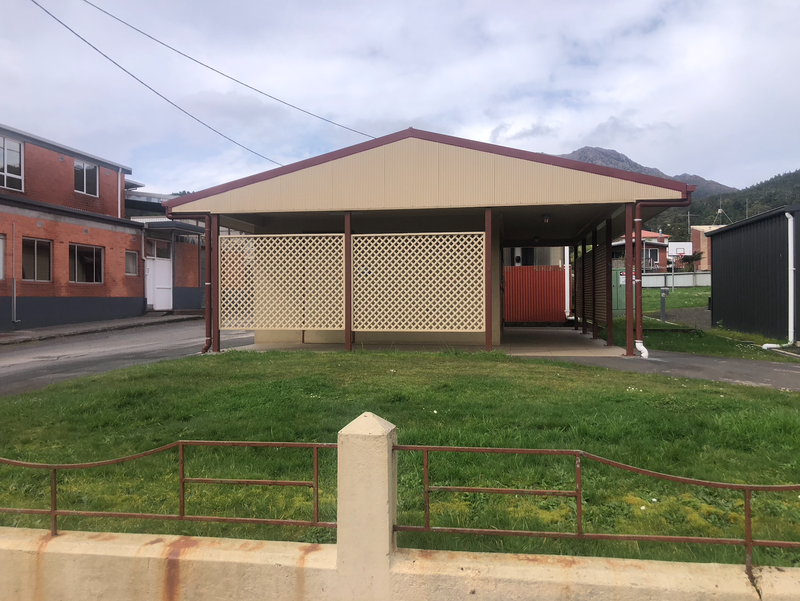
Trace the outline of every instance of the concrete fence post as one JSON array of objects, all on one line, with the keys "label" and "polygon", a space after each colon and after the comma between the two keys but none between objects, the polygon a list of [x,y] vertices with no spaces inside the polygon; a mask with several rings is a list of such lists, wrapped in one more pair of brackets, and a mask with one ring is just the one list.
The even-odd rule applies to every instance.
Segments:
[{"label": "concrete fence post", "polygon": [[397,502],[397,460],[393,447],[397,442],[396,426],[367,411],[338,432],[337,568],[340,580],[341,599],[362,601],[387,599],[391,598],[390,571],[392,556],[396,549],[394,528]]}]

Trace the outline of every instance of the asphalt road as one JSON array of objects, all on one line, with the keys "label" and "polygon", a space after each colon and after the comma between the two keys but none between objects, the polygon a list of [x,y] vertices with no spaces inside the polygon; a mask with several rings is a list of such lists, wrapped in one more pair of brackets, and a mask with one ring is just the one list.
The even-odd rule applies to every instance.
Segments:
[{"label": "asphalt road", "polygon": [[[185,322],[154,325],[145,327],[0,346],[0,397],[39,389],[53,383],[83,376],[97,374],[125,367],[184,357],[198,354],[205,341],[205,327],[202,321]],[[253,344],[253,335],[249,332],[222,332],[222,349]]]}]

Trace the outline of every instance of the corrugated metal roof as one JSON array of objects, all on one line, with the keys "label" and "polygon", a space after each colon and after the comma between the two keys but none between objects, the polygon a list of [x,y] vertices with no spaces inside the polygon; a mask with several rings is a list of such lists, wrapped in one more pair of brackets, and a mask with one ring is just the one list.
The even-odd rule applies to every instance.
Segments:
[{"label": "corrugated metal roof", "polygon": [[748,225],[766,219],[768,219],[780,213],[797,213],[800,209],[800,204],[796,205],[790,205],[776,208],[751,217],[717,229],[705,232],[706,237],[711,237],[723,233],[728,232],[734,229]]}]

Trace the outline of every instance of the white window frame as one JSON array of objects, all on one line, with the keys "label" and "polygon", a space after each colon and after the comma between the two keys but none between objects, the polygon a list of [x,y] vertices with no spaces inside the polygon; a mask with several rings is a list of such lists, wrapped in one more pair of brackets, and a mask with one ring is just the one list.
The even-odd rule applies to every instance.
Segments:
[{"label": "white window frame", "polygon": [[[127,250],[125,252],[125,276],[139,276],[139,254],[137,251]],[[133,255],[135,258],[135,273],[129,273],[127,267],[128,263],[127,259],[129,254]]]},{"label": "white window frame", "polygon": [[[23,247],[22,254],[24,264],[24,240],[32,241],[35,243],[34,250],[34,278],[25,278],[23,273],[22,282],[53,282],[53,242],[52,240],[27,237],[22,237]],[[50,253],[50,260],[49,279],[37,279],[38,271],[39,271],[37,267],[38,255],[38,243],[45,242],[49,245]]]},{"label": "white window frame", "polygon": [[[25,171],[24,144],[21,140],[0,136],[0,140],[2,140],[2,152],[0,152],[0,170],[4,178],[0,188],[8,189],[17,192],[25,192],[25,184],[24,177]],[[6,172],[7,158],[7,141],[17,142],[20,146],[20,162],[21,176],[10,175]],[[20,181],[20,189],[7,186],[7,178],[10,177]]]},{"label": "white window frame", "polygon": [[660,255],[659,253],[659,249],[657,248],[648,247],[643,249],[645,254],[643,259],[647,260],[648,258],[648,254],[651,253],[655,252],[655,257],[652,261],[654,265],[658,264]]},{"label": "white window frame", "polygon": [[[70,260],[73,252],[75,252],[75,279],[71,279],[73,278],[70,267],[69,280],[70,284],[93,285],[100,285],[104,284],[105,258],[105,251],[104,247],[75,243],[69,243]],[[100,251],[101,270],[101,277],[100,281],[89,282],[77,281],[77,251],[78,247],[89,248],[93,249],[95,253],[94,256],[96,262],[97,251]]]},{"label": "white window frame", "polygon": [[[98,165],[87,162],[82,160],[74,159],[74,164],[76,168],[78,164],[82,164],[83,180],[83,190],[74,189],[74,191],[83,194],[94,197],[99,197],[99,174],[100,170]],[[86,192],[87,187],[86,185],[87,181],[86,177],[87,167],[93,167],[95,170],[96,178],[95,185],[96,193],[94,194]]]}]

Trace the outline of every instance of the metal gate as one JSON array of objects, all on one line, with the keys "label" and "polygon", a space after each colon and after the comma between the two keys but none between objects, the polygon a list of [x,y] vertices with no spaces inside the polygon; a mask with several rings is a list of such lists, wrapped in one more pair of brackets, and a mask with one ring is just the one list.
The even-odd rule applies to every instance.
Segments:
[{"label": "metal gate", "polygon": [[565,275],[565,268],[557,266],[505,266],[504,271],[504,322],[511,323],[561,322],[566,320]]}]

